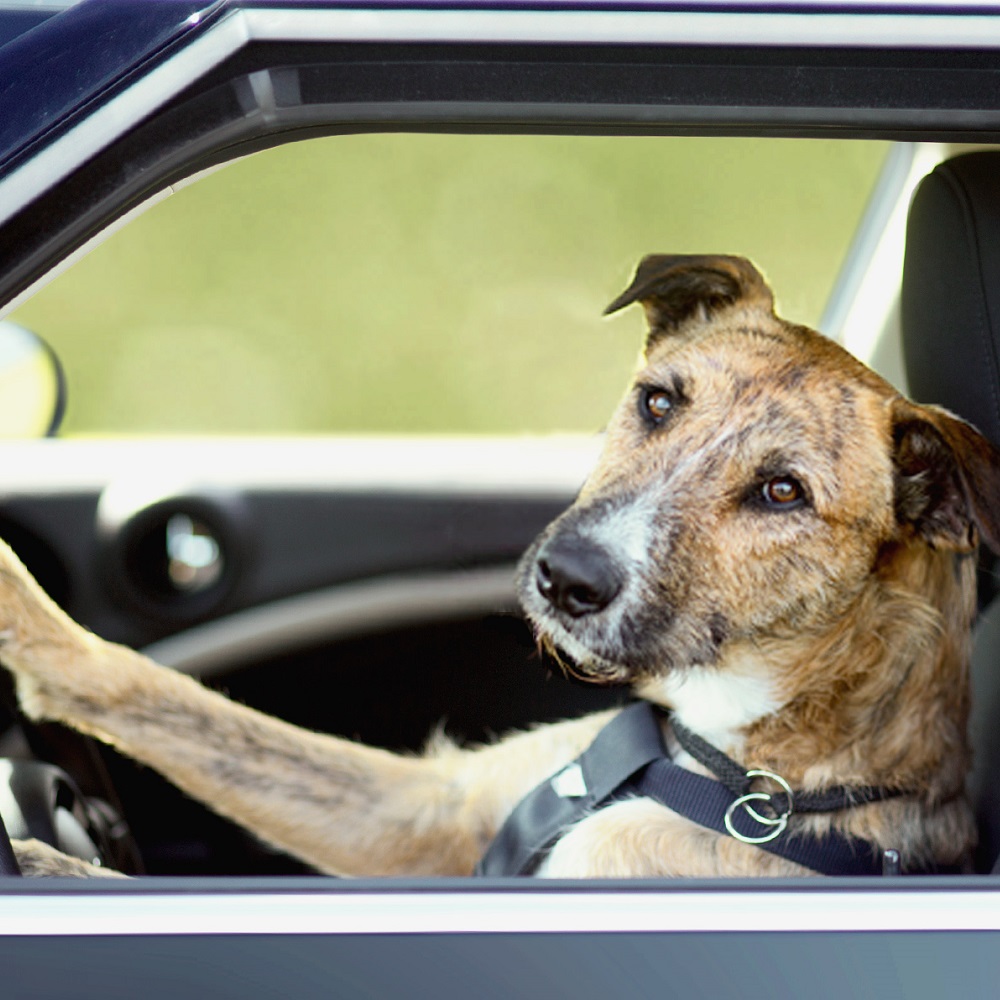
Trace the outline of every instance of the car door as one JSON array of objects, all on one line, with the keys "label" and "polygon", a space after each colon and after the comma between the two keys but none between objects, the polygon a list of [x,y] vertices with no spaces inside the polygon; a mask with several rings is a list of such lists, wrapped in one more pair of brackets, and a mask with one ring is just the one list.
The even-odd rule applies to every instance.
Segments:
[{"label": "car door", "polygon": [[[466,741],[620,702],[625,692],[579,685],[543,656],[518,614],[512,585],[520,552],[574,497],[600,447],[599,428],[624,387],[641,340],[639,317],[598,320],[643,252],[739,248],[764,261],[776,285],[789,288],[785,310],[834,333],[861,301],[871,319],[851,330],[868,358],[893,370],[893,286],[881,278],[911,178],[938,154],[929,141],[994,137],[997,111],[983,89],[994,77],[982,24],[963,17],[896,17],[894,46],[872,47],[871,22],[846,12],[683,10],[351,10],[333,5],[166,4],[131,22],[136,9],[83,3],[37,23],[5,46],[21,112],[8,132],[0,180],[3,297],[14,320],[44,336],[64,361],[69,397],[61,438],[6,444],[1,530],[49,592],[85,625],[293,722],[400,750],[417,750],[435,728]],[[957,930],[973,991],[988,980],[982,948],[997,932],[991,884],[810,887],[678,884],[531,887],[477,883],[333,883],[266,847],[131,763],[49,727],[20,727],[12,710],[4,719],[6,753],[41,755],[69,769],[87,794],[111,796],[129,823],[149,874],[213,878],[141,880],[134,886],[0,887],[3,961],[39,989],[54,989],[72,966],[113,996],[156,972],[166,989],[404,992],[458,990],[603,992],[624,980],[645,991],[671,977],[679,993],[725,996],[779,967],[775,990],[790,995],[819,960],[835,971],[815,989],[842,992],[860,981],[930,989]],[[33,71],[53,73],[56,50],[78,53],[76,73],[31,116]],[[934,29],[958,39],[947,51],[932,45]]]}]

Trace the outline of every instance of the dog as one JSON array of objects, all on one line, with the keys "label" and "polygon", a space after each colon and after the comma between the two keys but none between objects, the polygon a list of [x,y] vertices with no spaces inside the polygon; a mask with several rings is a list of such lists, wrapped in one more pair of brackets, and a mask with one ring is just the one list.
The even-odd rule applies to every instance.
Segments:
[{"label": "dog", "polygon": [[[769,285],[750,262],[740,257],[653,255],[642,260],[631,284],[608,311],[639,302],[649,325],[642,364],[609,425],[599,461],[574,503],[530,547],[518,568],[518,596],[538,638],[574,675],[598,683],[629,684],[639,700],[671,710],[656,723],[675,764],[696,775],[711,771],[683,731],[757,775],[750,795],[765,833],[780,822],[802,843],[837,835],[901,853],[905,871],[967,867],[976,831],[963,786],[970,759],[966,735],[970,633],[975,607],[977,545],[1000,551],[1000,453],[972,427],[941,409],[913,404],[835,343],[776,315]],[[31,719],[60,721],[159,771],[184,791],[320,871],[340,875],[469,875],[519,802],[580,756],[621,709],[542,726],[469,749],[438,739],[423,756],[405,756],[300,729],[237,704],[127,648],[107,643],[68,619],[5,547],[0,555],[0,660],[14,674],[20,705]],[[567,824],[533,870],[546,877],[780,876],[816,874],[813,868],[729,831],[707,827],[640,793],[619,797]],[[27,873],[107,874],[31,841],[13,845]],[[837,808],[812,814],[766,807],[777,793],[775,780],[798,799],[846,788]]]}]

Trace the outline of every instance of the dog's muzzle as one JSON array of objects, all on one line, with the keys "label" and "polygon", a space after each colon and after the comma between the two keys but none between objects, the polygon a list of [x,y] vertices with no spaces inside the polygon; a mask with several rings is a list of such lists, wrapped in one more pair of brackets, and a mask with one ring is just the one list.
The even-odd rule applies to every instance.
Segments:
[{"label": "dog's muzzle", "polygon": [[623,581],[622,574],[608,552],[591,541],[575,533],[560,533],[547,540],[535,557],[535,585],[540,595],[555,609],[576,618],[594,614],[603,610],[611,603],[622,589]]}]

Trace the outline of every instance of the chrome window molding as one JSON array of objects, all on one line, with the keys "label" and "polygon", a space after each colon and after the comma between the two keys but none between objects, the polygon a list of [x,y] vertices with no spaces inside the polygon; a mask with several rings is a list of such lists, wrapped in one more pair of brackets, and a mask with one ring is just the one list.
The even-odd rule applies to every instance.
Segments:
[{"label": "chrome window molding", "polygon": [[889,12],[876,14],[832,13],[564,10],[553,11],[471,10],[265,10],[244,10],[249,37],[254,41],[451,42],[602,44],[738,45],[743,46],[833,46],[875,48],[992,48],[1000,45],[1000,20],[985,14],[901,14]]},{"label": "chrome window molding", "polygon": [[129,890],[101,891],[81,885],[78,891],[47,886],[3,886],[0,895],[0,936],[97,936],[322,934],[381,935],[412,934],[477,934],[638,933],[1000,931],[1000,912],[996,893],[980,885],[974,889],[938,888],[928,882],[895,890],[848,886],[815,889],[744,887],[742,891],[719,885],[654,889],[647,883],[547,888],[544,884],[507,890],[466,882],[462,888],[401,885],[399,881],[379,890],[348,883],[324,891],[319,880],[309,880],[296,889],[232,891],[236,883],[226,879],[228,891],[211,890],[204,880],[185,880],[184,889],[172,892],[142,881]]}]

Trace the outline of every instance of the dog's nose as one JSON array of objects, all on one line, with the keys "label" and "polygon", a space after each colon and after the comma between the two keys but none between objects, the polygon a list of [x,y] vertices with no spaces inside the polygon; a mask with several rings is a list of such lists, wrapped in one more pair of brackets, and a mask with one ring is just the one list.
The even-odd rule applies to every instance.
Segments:
[{"label": "dog's nose", "polygon": [[554,607],[574,617],[580,617],[598,612],[609,605],[621,589],[622,579],[610,556],[603,549],[575,536],[553,538],[543,548],[536,559],[536,585],[540,594]]}]

